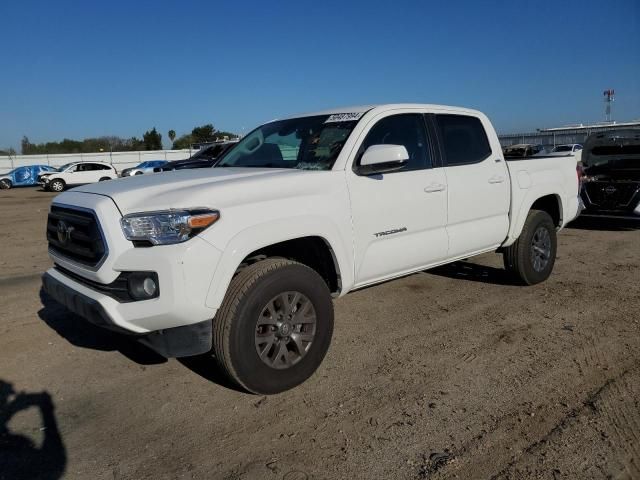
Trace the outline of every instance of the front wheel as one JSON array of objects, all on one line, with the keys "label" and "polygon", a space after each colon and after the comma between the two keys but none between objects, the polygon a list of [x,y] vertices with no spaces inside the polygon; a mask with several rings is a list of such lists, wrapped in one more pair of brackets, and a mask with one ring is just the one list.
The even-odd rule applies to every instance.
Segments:
[{"label": "front wheel", "polygon": [[66,186],[64,181],[60,179],[55,179],[51,181],[49,185],[49,189],[54,192],[61,192],[65,189],[65,185]]},{"label": "front wheel", "polygon": [[7,179],[3,179],[1,180],[0,181],[0,189],[10,189],[12,186],[11,181]]},{"label": "front wheel", "polygon": [[538,210],[530,210],[519,238],[510,246],[505,248],[503,255],[505,268],[524,284],[531,285],[539,283],[547,279],[552,272],[556,257],[557,243],[556,228],[550,215],[546,212]]},{"label": "front wheel", "polygon": [[321,277],[312,269],[297,262],[279,258],[272,258],[255,263],[245,268],[233,278],[223,302],[214,320],[213,350],[219,364],[231,379],[250,392],[261,394],[275,394],[295,387],[310,377],[321,363],[329,347],[333,330],[333,305],[328,287]]}]

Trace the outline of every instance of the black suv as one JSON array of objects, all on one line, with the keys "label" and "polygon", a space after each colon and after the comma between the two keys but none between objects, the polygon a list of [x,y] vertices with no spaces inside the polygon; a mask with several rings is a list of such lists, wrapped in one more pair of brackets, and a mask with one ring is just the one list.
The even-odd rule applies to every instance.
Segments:
[{"label": "black suv", "polygon": [[588,137],[584,145],[582,156],[583,179],[581,192],[581,196],[585,207],[584,214],[605,215],[640,219],[640,129],[628,129],[624,130],[615,130],[594,134]]},{"label": "black suv", "polygon": [[236,144],[237,142],[229,141],[231,142],[226,142],[216,143],[203,147],[188,159],[169,162],[160,167],[154,168],[154,172],[162,172],[185,169],[198,168],[205,168],[213,166],[218,158]]}]

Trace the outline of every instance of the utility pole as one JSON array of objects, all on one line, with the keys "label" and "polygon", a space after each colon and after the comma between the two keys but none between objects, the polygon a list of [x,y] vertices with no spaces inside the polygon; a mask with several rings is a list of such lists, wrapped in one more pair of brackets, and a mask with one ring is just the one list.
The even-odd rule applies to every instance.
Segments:
[{"label": "utility pole", "polygon": [[611,122],[611,105],[615,99],[615,91],[612,89],[608,89],[603,92],[605,104],[605,121]]}]

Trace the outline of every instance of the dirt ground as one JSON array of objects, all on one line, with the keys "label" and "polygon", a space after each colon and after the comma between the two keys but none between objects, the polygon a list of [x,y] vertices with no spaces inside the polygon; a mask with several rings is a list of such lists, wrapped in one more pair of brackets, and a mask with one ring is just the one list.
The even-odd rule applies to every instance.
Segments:
[{"label": "dirt ground", "polygon": [[53,195],[32,188],[0,192],[0,479],[13,479],[311,479],[625,479],[640,478],[640,228],[622,222],[578,221],[559,235],[559,256],[553,275],[546,283],[532,287],[512,286],[504,276],[499,255],[487,255],[356,292],[336,301],[336,323],[332,346],[321,368],[306,384],[283,394],[263,398],[234,390],[203,358],[164,360],[142,346],[86,324],[40,294],[40,274],[49,266],[44,235],[46,213]]}]

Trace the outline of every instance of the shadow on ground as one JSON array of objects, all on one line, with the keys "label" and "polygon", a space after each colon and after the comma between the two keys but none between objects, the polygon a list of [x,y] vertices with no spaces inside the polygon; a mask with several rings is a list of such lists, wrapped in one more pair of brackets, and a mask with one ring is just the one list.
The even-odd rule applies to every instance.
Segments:
[{"label": "shadow on ground", "polygon": [[608,231],[631,231],[640,229],[640,217],[636,220],[632,219],[616,218],[592,216],[580,216],[575,220],[568,224],[566,228],[585,230]]},{"label": "shadow on ground", "polygon": [[[56,480],[63,476],[67,461],[66,450],[56,421],[54,404],[50,395],[46,391],[37,393],[15,392],[13,385],[0,379],[0,479],[5,480]],[[40,414],[42,424],[40,429],[43,439],[39,448],[31,437],[9,430],[9,423],[16,414],[31,408],[37,408]]]},{"label": "shadow on ground", "polygon": [[499,268],[477,264],[465,261],[456,262],[425,271],[427,273],[459,280],[465,280],[491,284],[498,285],[517,285],[516,281],[510,276],[506,270]]},{"label": "shadow on ground", "polygon": [[141,365],[151,365],[164,363],[168,360],[127,336],[98,327],[72,313],[64,307],[50,298],[42,289],[40,295],[43,308],[38,311],[38,315],[43,321],[63,338],[72,344],[79,347],[103,351],[117,351],[129,359]]},{"label": "shadow on ground", "polygon": [[[49,297],[42,289],[40,295],[43,308],[39,310],[38,315],[45,323],[62,337],[74,346],[102,351],[117,351],[135,363],[142,365],[154,365],[166,363],[167,359],[142,344],[127,336],[98,327],[72,313]],[[220,370],[211,354],[189,357],[177,358],[182,365],[203,378],[226,388],[240,392],[245,392],[227,379],[226,375]]]},{"label": "shadow on ground", "polygon": [[239,387],[234,383],[229,380],[225,373],[221,371],[211,353],[204,355],[178,358],[177,360],[184,366],[196,374],[209,381],[228,389],[243,393],[248,393]]}]

